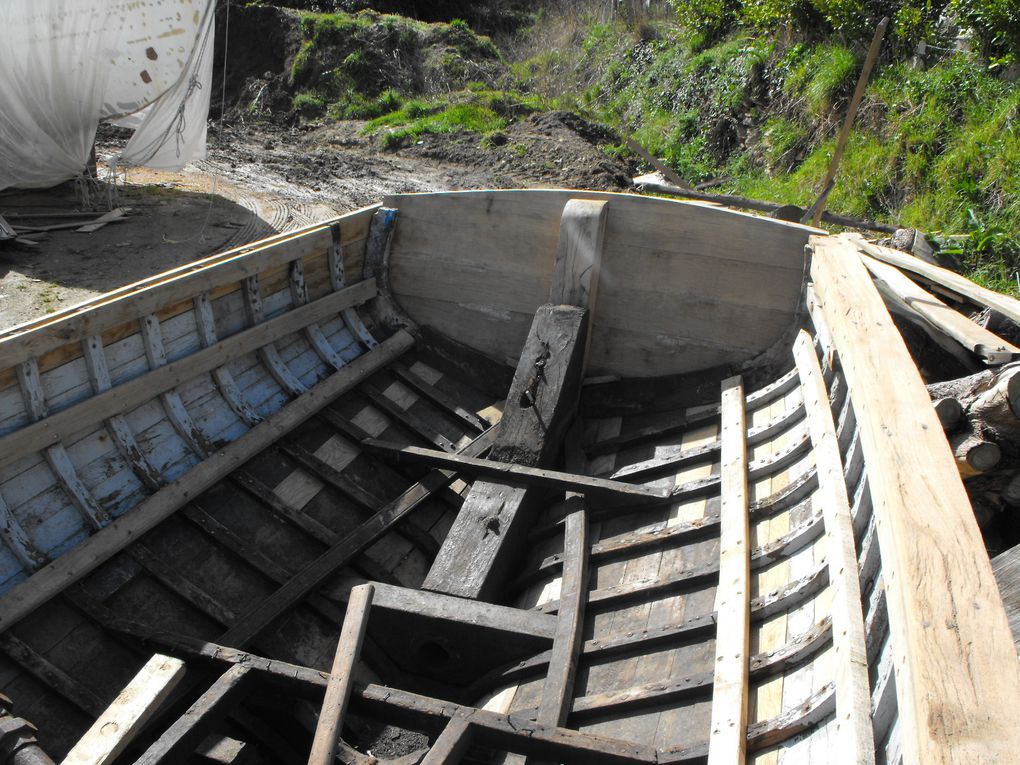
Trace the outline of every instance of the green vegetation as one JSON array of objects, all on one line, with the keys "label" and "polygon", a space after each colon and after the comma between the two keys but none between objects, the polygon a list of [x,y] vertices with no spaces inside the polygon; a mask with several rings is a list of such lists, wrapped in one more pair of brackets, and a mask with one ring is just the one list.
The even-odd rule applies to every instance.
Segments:
[{"label": "green vegetation", "polygon": [[[1020,268],[1020,88],[998,75],[1017,52],[1016,2],[884,2],[857,0],[804,0],[791,4],[770,0],[673,0],[674,14],[638,25],[617,21],[609,25],[593,14],[560,28],[560,42],[542,41],[557,53],[540,53],[512,65],[522,87],[544,97],[548,106],[578,109],[629,134],[670,165],[689,183],[722,179],[721,191],[806,207],[818,195],[877,15],[889,14],[893,20],[891,36],[862,103],[829,205],[836,212],[916,227],[933,233],[946,250],[955,254],[969,273],[994,288],[1018,292],[1014,275]],[[980,52],[953,51],[956,29],[939,27],[938,19],[947,8],[963,19],[983,19],[974,29]],[[910,61],[920,39],[932,44],[921,67]]]}]

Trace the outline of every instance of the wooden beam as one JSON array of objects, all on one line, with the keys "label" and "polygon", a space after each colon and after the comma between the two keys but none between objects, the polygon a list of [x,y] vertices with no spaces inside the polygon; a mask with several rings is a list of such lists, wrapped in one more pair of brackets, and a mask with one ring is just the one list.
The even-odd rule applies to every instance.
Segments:
[{"label": "wooden beam", "polygon": [[421,765],[455,765],[461,761],[471,744],[473,736],[471,725],[464,718],[452,718],[432,745],[427,755],[421,760]]},{"label": "wooden beam", "polygon": [[139,504],[129,513],[119,518],[69,552],[38,571],[26,581],[17,585],[0,598],[0,630],[6,630],[45,602],[113,556],[160,523],[189,501],[310,417],[317,411],[410,348],[414,341],[408,334],[400,332],[321,382],[263,422]]},{"label": "wooden beam", "polygon": [[1000,593],[1008,616],[1015,643],[1020,648],[1020,544],[1001,553],[992,559],[992,565]]},{"label": "wooden beam", "polygon": [[588,593],[588,559],[589,551],[587,515],[583,497],[573,497],[568,500],[575,508],[567,515],[564,530],[564,561],[557,621],[549,668],[543,687],[537,721],[542,724],[561,727],[565,726],[574,701],[574,680],[582,647],[586,600]]},{"label": "wooden beam", "polygon": [[[241,646],[249,641],[278,616],[318,587],[338,569],[375,542],[436,492],[447,486],[456,477],[452,471],[431,471],[431,472],[336,543],[231,627],[221,638],[221,642]],[[480,454],[490,447],[499,426],[478,437],[465,447],[462,454]],[[387,340],[377,349],[366,355],[376,354],[392,340]]]},{"label": "wooden beam", "polygon": [[997,311],[1016,323],[1020,323],[1020,300],[1015,299],[980,286],[963,276],[947,269],[928,263],[910,254],[891,248],[878,245],[868,242],[858,235],[846,234],[838,238],[842,241],[851,242],[856,249],[880,261],[909,272],[929,283],[939,286],[976,304]]},{"label": "wooden beam", "polygon": [[367,630],[374,591],[372,583],[355,587],[351,593],[314,738],[308,765],[329,765],[333,762],[353,684],[353,674]]},{"label": "wooden beam", "polygon": [[333,293],[319,300],[291,311],[277,318],[231,336],[223,341],[116,386],[0,438],[0,468],[30,453],[60,442],[92,425],[128,410],[201,374],[211,371],[230,359],[257,349],[277,338],[287,335],[310,323],[334,314],[344,305],[352,305],[368,299],[375,293],[374,283],[362,282],[340,293]]},{"label": "wooden beam", "polygon": [[819,488],[813,500],[821,504],[827,538],[826,551],[829,568],[829,582],[833,595],[832,613],[838,750],[843,753],[842,762],[858,765],[872,765],[875,761],[875,743],[871,718],[869,671],[865,639],[861,592],[853,525],[839,444],[820,364],[810,335],[802,330],[795,341],[794,354],[800,375],[810,433],[813,444]]},{"label": "wooden beam", "polygon": [[996,335],[945,304],[940,300],[916,284],[896,268],[866,255],[861,254],[862,259],[884,297],[915,323],[920,323],[957,343],[969,352],[979,357],[987,364],[996,365],[1006,363],[1020,356],[1020,349],[1003,340]]},{"label": "wooden beam", "polygon": [[[533,467],[548,464],[555,456],[566,428],[574,415],[581,382],[584,347],[588,324],[586,310],[574,307],[544,305],[537,311],[517,368],[502,417],[500,434],[490,454],[491,460]],[[506,576],[510,562],[523,542],[540,498],[537,492],[490,481],[477,481],[466,499],[446,540],[423,585],[424,589],[475,599],[487,599],[494,594]]]},{"label": "wooden beam", "polygon": [[65,757],[63,765],[102,765],[113,762],[128,745],[167,698],[183,677],[185,672],[184,661],[156,653],[140,670]]},{"label": "wooden beam", "polygon": [[[962,482],[922,381],[851,240],[812,237],[811,277],[838,352],[858,420],[877,526],[894,654],[901,738],[905,761],[933,763],[1010,761],[1020,749],[1020,734],[1012,707],[988,703],[992,699],[1020,698],[1020,677],[1016,652],[988,558]],[[918,260],[925,270],[933,268]]]},{"label": "wooden beam", "polygon": [[398,444],[378,439],[371,438],[362,443],[363,447],[397,461],[455,470],[462,474],[484,476],[496,479],[504,483],[538,487],[575,492],[595,496],[618,496],[633,501],[644,499],[651,501],[662,501],[670,496],[668,490],[651,488],[641,485],[612,480],[525,466],[488,459],[471,458],[442,451]]},{"label": "wooden beam", "polygon": [[223,673],[209,689],[168,729],[146,751],[134,765],[173,765],[190,761],[190,757],[205,738],[228,712],[229,708],[246,689],[250,679],[250,669],[242,665],[233,665]]},{"label": "wooden beam", "polygon": [[708,765],[743,762],[746,756],[746,737],[749,691],[750,575],[745,406],[742,380],[739,376],[723,380],[721,406],[721,522],[719,583],[716,597],[717,633]]}]

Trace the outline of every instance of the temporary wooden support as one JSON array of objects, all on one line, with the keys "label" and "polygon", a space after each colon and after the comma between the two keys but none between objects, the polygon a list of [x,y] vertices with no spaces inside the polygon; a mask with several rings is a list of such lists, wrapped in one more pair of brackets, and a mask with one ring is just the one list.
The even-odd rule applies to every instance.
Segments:
[{"label": "temporary wooden support", "polygon": [[421,761],[421,765],[456,765],[462,758],[470,746],[473,737],[471,725],[464,718],[453,718],[447,724],[443,731],[433,744],[428,753]]},{"label": "temporary wooden support", "polygon": [[542,699],[536,721],[545,725],[562,727],[566,724],[573,702],[574,681],[583,642],[585,604],[588,593],[588,522],[584,499],[580,497],[573,497],[568,500],[575,508],[567,515],[564,530],[564,562],[556,629],[547,676],[542,691]]},{"label": "temporary wooden support", "polygon": [[69,752],[63,761],[64,765],[105,765],[114,761],[162,704],[184,676],[184,661],[156,653],[142,668]]},{"label": "temporary wooden support", "polygon": [[708,765],[743,762],[746,756],[746,737],[749,696],[748,671],[750,620],[749,520],[748,514],[745,404],[742,378],[738,376],[723,381],[721,399],[721,520],[719,584],[716,597],[717,629]]},{"label": "temporary wooden support", "polygon": [[262,324],[231,336],[215,345],[173,362],[121,384],[91,398],[48,416],[0,439],[0,467],[5,466],[27,454],[57,443],[108,417],[130,409],[198,375],[214,369],[229,359],[255,350],[273,340],[298,330],[310,321],[316,321],[337,311],[340,306],[356,304],[369,298],[375,291],[374,283],[361,282],[341,293],[335,293]]},{"label": "temporary wooden support", "polygon": [[[537,311],[516,371],[501,422],[500,434],[489,458],[495,461],[515,463],[526,466],[540,466],[551,459],[574,412],[580,387],[587,322],[586,310],[574,307],[545,305]],[[424,589],[484,600],[497,589],[515,552],[526,536],[528,523],[538,499],[535,493],[491,481],[476,481],[423,585]]]},{"label": "temporary wooden support", "polygon": [[136,765],[168,765],[187,762],[192,754],[219,721],[229,712],[229,708],[247,688],[251,678],[249,667],[241,665],[233,665],[217,679],[215,683],[136,761]]},{"label": "temporary wooden support", "polygon": [[1020,544],[1001,553],[991,560],[999,590],[1002,596],[1016,645],[1020,647]]},{"label": "temporary wooden support", "polygon": [[670,497],[669,491],[617,481],[531,467],[488,459],[472,458],[430,449],[401,445],[377,439],[369,439],[362,444],[367,448],[396,460],[454,470],[467,475],[488,476],[509,484],[520,484],[581,493],[594,496],[611,495],[626,498],[632,501],[660,501]]},{"label": "temporary wooden support", "polygon": [[[221,637],[221,641],[234,645],[244,645],[277,617],[322,584],[331,574],[376,541],[411,512],[422,505],[432,494],[447,486],[456,476],[452,471],[432,471],[349,534],[341,539],[236,623]],[[491,446],[495,433],[493,428],[464,447],[463,453],[481,454]],[[362,359],[376,355],[393,342],[392,337]],[[410,337],[402,332],[394,337]]]},{"label": "temporary wooden support", "polygon": [[339,395],[348,390],[410,348],[414,341],[407,333],[397,333],[372,352],[360,357],[318,384],[260,424],[139,504],[134,509],[9,591],[0,600],[0,629],[5,630],[39,606],[123,549],[137,537],[153,528],[186,503],[294,428]]},{"label": "temporary wooden support", "polygon": [[811,336],[802,330],[795,341],[794,354],[800,375],[820,487],[815,497],[822,509],[827,537],[827,556],[829,567],[829,581],[833,594],[832,610],[838,749],[841,762],[869,765],[875,762],[875,743],[871,721],[869,674],[862,608],[862,601],[853,526],[839,445],[821,369]]},{"label": "temporary wooden support", "polygon": [[838,237],[843,241],[852,242],[856,249],[880,261],[909,272],[930,284],[935,285],[976,304],[999,312],[1014,322],[1020,323],[1020,300],[1015,299],[980,286],[963,276],[947,269],[928,263],[912,255],[895,249],[874,244],[857,235],[845,234]]},{"label": "temporary wooden support", "polygon": [[316,730],[308,763],[312,765],[331,765],[334,760],[337,743],[340,737],[344,717],[354,683],[353,673],[366,634],[374,590],[370,583],[353,588],[351,593]]},{"label": "temporary wooden support", "polygon": [[[855,407],[876,515],[896,673],[900,734],[905,762],[945,763],[1010,760],[1020,748],[1020,735],[1011,707],[987,703],[989,699],[1020,698],[1020,677],[1013,640],[979,532],[950,450],[931,405],[926,389],[852,242],[842,239],[812,238],[811,275],[854,401],[865,402]],[[932,268],[918,259],[919,268]]]},{"label": "temporary wooden support", "polygon": [[1004,364],[1020,356],[1020,349],[1005,341],[945,304],[940,300],[916,284],[896,268],[863,254],[862,259],[884,297],[908,317],[949,338],[980,358],[987,364]]}]

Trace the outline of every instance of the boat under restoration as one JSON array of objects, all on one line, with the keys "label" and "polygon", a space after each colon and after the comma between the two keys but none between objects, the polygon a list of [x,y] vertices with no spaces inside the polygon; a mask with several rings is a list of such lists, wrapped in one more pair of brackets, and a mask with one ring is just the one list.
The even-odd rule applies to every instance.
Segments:
[{"label": "boat under restoration", "polygon": [[1020,751],[1018,659],[989,561],[952,454],[918,372],[867,270],[889,252],[847,236],[704,205],[620,194],[540,190],[397,195],[374,207],[196,262],[0,334],[0,692],[0,749],[11,762],[326,762],[819,763],[1007,763]]}]

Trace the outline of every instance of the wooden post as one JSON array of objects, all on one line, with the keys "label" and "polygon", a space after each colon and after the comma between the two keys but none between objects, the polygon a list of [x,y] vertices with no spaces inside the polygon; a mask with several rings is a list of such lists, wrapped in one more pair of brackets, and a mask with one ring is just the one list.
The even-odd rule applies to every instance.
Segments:
[{"label": "wooden post", "polygon": [[456,765],[462,758],[471,744],[472,734],[471,727],[467,720],[461,717],[452,717],[443,731],[433,744],[428,753],[421,762],[421,765]]},{"label": "wooden post", "polygon": [[351,593],[313,743],[308,763],[312,765],[330,765],[334,761],[336,746],[340,736],[345,711],[349,701],[353,684],[353,672],[367,631],[368,621],[374,590],[370,583],[353,588]]},{"label": "wooden post", "polygon": [[721,525],[719,582],[716,601],[717,621],[716,653],[709,746],[709,765],[726,765],[745,761],[746,755],[749,682],[750,584],[750,565],[745,406],[742,379],[737,376],[723,381],[721,407]]}]

